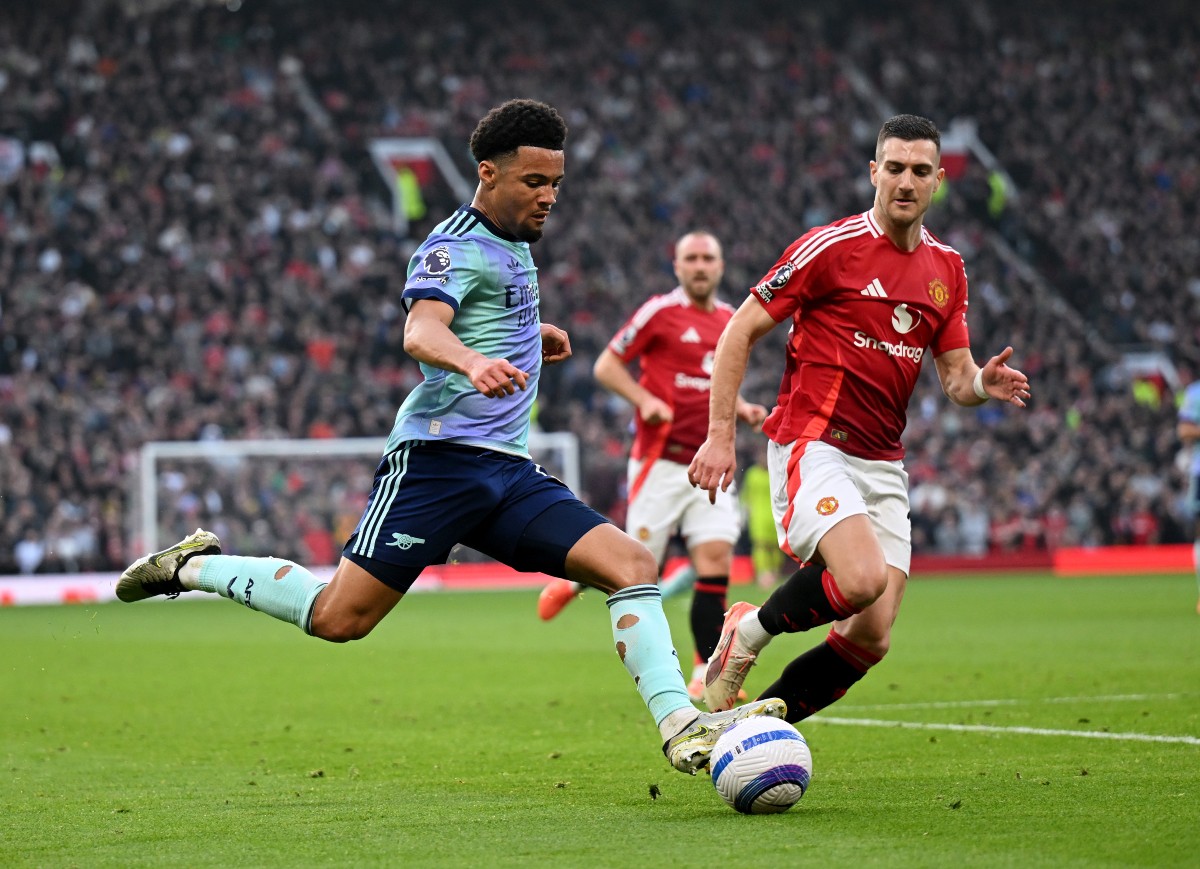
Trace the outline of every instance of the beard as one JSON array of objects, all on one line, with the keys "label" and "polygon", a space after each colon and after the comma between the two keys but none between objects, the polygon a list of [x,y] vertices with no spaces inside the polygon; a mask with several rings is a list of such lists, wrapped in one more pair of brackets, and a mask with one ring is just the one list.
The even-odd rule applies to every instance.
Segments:
[{"label": "beard", "polygon": [[523,227],[518,231],[517,236],[520,240],[533,244],[540,240],[544,234],[542,229],[528,228]]}]

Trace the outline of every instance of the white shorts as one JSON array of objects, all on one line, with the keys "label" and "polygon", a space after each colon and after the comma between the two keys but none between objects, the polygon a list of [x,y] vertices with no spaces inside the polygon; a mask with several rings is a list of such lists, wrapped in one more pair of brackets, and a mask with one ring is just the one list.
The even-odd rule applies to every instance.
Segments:
[{"label": "white shorts", "polygon": [[[718,490],[715,504],[710,504],[707,490],[693,487],[688,480],[686,465],[661,459],[655,461],[635,498],[627,505],[626,532],[647,546],[658,562],[662,562],[670,539],[677,532],[683,536],[688,547],[711,541],[723,541],[733,545],[740,536],[742,518],[734,484],[725,492]],[[642,461],[631,459],[628,464],[628,484],[632,486],[641,469]]]},{"label": "white shorts", "polygon": [[911,526],[909,516],[908,477],[901,461],[867,460],[851,456],[822,441],[795,442],[781,446],[773,441],[768,443],[768,465],[772,494],[772,505],[780,548],[803,563],[811,560],[822,537],[843,518],[861,513],[868,516],[880,542],[887,564],[909,574],[911,560]]}]

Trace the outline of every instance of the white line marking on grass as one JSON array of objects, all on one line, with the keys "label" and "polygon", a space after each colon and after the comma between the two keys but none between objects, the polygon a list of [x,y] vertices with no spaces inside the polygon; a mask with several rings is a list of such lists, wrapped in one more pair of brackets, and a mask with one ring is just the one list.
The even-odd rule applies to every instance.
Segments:
[{"label": "white line marking on grass", "polygon": [[1167,693],[1163,694],[1132,694],[1039,698],[962,700],[963,701],[939,701],[885,704],[843,705],[838,707],[843,710],[905,710],[1013,706],[1017,705],[1042,703],[1055,704],[1065,704],[1095,702],[1122,702],[1156,700],[1173,700],[1188,696],[1182,693]]},{"label": "white line marking on grass", "polygon": [[1003,734],[1008,733],[1027,735],[1054,736],[1064,736],[1125,741],[1183,744],[1200,746],[1200,737],[1186,735],[1182,736],[1098,731],[1063,730],[1017,726],[970,725],[959,724],[911,722],[890,720],[818,716],[809,719],[815,722],[843,725],[966,732]]}]

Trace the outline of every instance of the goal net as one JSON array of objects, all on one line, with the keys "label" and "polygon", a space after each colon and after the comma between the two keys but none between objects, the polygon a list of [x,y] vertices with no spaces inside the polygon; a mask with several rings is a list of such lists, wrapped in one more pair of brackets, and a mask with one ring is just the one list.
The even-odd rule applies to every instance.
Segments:
[{"label": "goal net", "polygon": [[[128,520],[132,554],[158,550],[201,526],[218,533],[226,553],[269,554],[317,568],[336,564],[342,547],[363,512],[377,465],[386,443],[386,438],[354,438],[350,439],[287,439],[224,441],[152,442],[142,446]],[[578,438],[572,432],[529,432],[529,448],[534,461],[579,493],[581,480]],[[452,557],[460,561],[487,560],[484,556],[459,546]]]}]

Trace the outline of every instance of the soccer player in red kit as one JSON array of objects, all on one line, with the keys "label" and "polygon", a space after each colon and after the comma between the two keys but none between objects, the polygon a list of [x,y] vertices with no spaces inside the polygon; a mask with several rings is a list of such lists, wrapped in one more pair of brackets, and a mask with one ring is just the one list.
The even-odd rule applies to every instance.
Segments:
[{"label": "soccer player in red kit", "polygon": [[[635,436],[629,460],[626,532],[646,545],[661,566],[671,537],[677,532],[683,535],[696,582],[689,618],[697,652],[696,664],[688,689],[693,700],[702,700],[706,660],[714,650],[722,629],[733,549],[741,530],[741,514],[734,490],[720,491],[711,503],[706,495],[690,485],[686,470],[707,432],[710,381],[715,347],[735,309],[715,296],[725,268],[720,243],[711,233],[701,230],[685,233],[675,244],[674,268],[679,284],[673,291],[651,297],[628,319],[598,358],[593,371],[599,383],[635,407]],[[580,589],[565,579],[549,583],[539,598],[539,614],[545,619],[553,618]],[[757,428],[766,418],[765,407],[736,398],[736,417]],[[640,370],[636,378],[630,368],[635,362]]]},{"label": "soccer player in red kit", "polygon": [[967,282],[961,256],[924,229],[923,218],[945,173],[940,167],[940,134],[932,121],[901,114],[883,123],[869,175],[876,192],[871,210],[809,231],[791,244],[734,315],[719,344],[714,365],[708,435],[689,467],[689,479],[712,497],[731,483],[735,469],[735,402],[753,344],[782,321],[792,321],[778,403],[766,421],[773,506],[781,548],[804,565],[773,592],[760,609],[742,601],[727,611],[721,637],[706,672],[705,700],[711,709],[728,709],[761,650],[775,636],[833,623],[825,641],[790,662],[765,694],[786,700],[789,721],[800,721],[838,699],[885,655],[910,568],[911,532],[901,438],[908,406],[926,351],[931,352],[943,390],[953,403],[972,408],[993,398],[1024,407],[1031,390],[1025,375],[1007,364],[1014,351],[1008,347],[979,367],[971,354],[967,325]]}]

